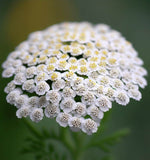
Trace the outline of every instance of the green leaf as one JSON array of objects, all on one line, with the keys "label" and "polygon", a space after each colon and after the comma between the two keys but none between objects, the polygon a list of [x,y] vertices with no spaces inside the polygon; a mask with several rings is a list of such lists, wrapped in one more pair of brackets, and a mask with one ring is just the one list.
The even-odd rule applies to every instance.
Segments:
[{"label": "green leaf", "polygon": [[129,134],[130,130],[129,132],[129,129],[123,129],[121,130],[120,130],[116,132],[109,136],[102,139],[98,139],[94,141],[90,141],[92,142],[86,147],[88,148],[92,148],[94,147],[99,148],[105,152],[110,152],[110,146],[112,146],[119,142],[120,142],[121,139]]},{"label": "green leaf", "polygon": [[110,156],[105,156],[100,160],[113,160],[112,156],[108,155]]}]

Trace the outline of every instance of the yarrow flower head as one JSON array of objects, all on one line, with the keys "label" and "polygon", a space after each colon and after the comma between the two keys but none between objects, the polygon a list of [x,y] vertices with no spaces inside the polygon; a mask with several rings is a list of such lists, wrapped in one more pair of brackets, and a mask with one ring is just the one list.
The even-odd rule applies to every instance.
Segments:
[{"label": "yarrow flower head", "polygon": [[63,23],[56,25],[54,25],[42,31],[38,31],[30,34],[28,39],[20,44],[15,51],[11,52],[2,66],[4,69],[2,76],[6,78],[12,77],[12,79],[7,85],[4,90],[7,94],[6,101],[18,108],[16,114],[18,118],[29,117],[32,121],[37,122],[41,121],[43,119],[44,115],[49,118],[55,118],[58,124],[63,127],[69,127],[74,131],[82,131],[89,135],[95,133],[101,121],[104,116],[104,112],[109,111],[112,107],[112,102],[116,102],[124,106],[128,104],[131,98],[139,101],[142,97],[139,88],[144,88],[147,84],[147,83],[143,76],[147,75],[147,71],[142,67],[143,61],[138,56],[137,51],[133,48],[132,44],[125,39],[118,31],[113,30],[108,26],[103,24],[93,25],[86,22],[80,23]]}]

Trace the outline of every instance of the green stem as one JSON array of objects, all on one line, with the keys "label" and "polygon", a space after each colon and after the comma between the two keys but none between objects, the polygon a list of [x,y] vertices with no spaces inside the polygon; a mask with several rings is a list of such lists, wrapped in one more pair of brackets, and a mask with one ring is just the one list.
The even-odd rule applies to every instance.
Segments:
[{"label": "green stem", "polygon": [[84,139],[84,137],[79,133],[71,133],[74,134],[75,142],[76,142],[76,146],[74,151],[74,155],[72,156],[74,156],[74,160],[82,160],[84,149],[83,143]]},{"label": "green stem", "polygon": [[42,138],[42,134],[41,136],[40,132],[37,132],[39,131],[35,129],[37,128],[33,127],[33,126],[28,120],[24,118],[23,120],[28,129],[30,130],[32,134],[39,138]]}]

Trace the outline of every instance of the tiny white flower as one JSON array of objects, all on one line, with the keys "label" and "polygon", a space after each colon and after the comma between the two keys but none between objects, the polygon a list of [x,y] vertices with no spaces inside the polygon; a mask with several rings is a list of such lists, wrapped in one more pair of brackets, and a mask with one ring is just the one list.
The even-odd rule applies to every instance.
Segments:
[{"label": "tiny white flower", "polygon": [[37,31],[32,33],[29,35],[30,40],[33,41],[41,40],[42,38],[42,32],[41,31]]},{"label": "tiny white flower", "polygon": [[133,74],[132,73],[128,71],[124,71],[123,73],[122,71],[122,81],[126,83],[134,81],[133,80]]},{"label": "tiny white flower", "polygon": [[46,70],[46,65],[42,64],[38,65],[36,69],[37,69],[37,73],[41,72],[45,72]]},{"label": "tiny white flower", "polygon": [[12,65],[13,65],[14,68],[20,67],[22,65],[22,61],[18,59],[19,60],[14,60]]},{"label": "tiny white flower", "polygon": [[119,68],[114,68],[110,69],[110,72],[109,73],[111,77],[116,78],[120,78],[121,74],[121,72]]},{"label": "tiny white flower", "polygon": [[67,70],[69,66],[68,65],[67,61],[65,60],[59,60],[57,65],[57,69],[60,70]]},{"label": "tiny white flower", "polygon": [[99,67],[98,69],[98,73],[101,75],[108,75],[108,73],[107,69],[103,67]]},{"label": "tiny white flower", "polygon": [[35,57],[31,57],[33,58],[29,61],[28,66],[33,66],[37,65],[38,61],[39,58]]},{"label": "tiny white flower", "polygon": [[28,100],[28,104],[31,108],[35,108],[33,107],[37,108],[39,104],[39,97],[37,96],[33,96],[29,98]]},{"label": "tiny white flower", "polygon": [[70,53],[72,54],[70,55],[77,56],[82,54],[82,50],[78,47],[74,47],[72,48]]},{"label": "tiny white flower", "polygon": [[101,111],[105,112],[109,110],[111,107],[112,109],[112,105],[110,100],[105,96],[100,96],[97,100],[96,104],[101,110]]},{"label": "tiny white flower", "polygon": [[112,86],[117,89],[123,89],[124,87],[124,86],[123,82],[119,79],[114,79]]},{"label": "tiny white flower", "polygon": [[45,63],[47,60],[47,56],[43,55],[39,55],[41,56],[38,58],[38,63]]},{"label": "tiny white flower", "polygon": [[76,102],[78,103],[75,103],[73,114],[78,117],[80,117],[86,115],[86,105],[80,102]]},{"label": "tiny white flower", "polygon": [[105,33],[110,30],[110,27],[108,25],[102,24],[97,24],[95,27],[95,29],[99,32]]},{"label": "tiny white flower", "polygon": [[16,59],[20,53],[19,51],[14,51],[10,53],[8,57],[14,59]]},{"label": "tiny white flower", "polygon": [[75,105],[75,101],[73,99],[69,98],[65,98],[65,100],[64,98],[60,104],[60,108],[66,113],[68,113],[74,110]]},{"label": "tiny white flower", "polygon": [[86,66],[80,66],[79,70],[78,71],[77,70],[78,74],[83,75],[87,75],[88,73],[88,67]]},{"label": "tiny white flower", "polygon": [[20,66],[15,69],[15,74],[20,73],[20,72],[25,73],[26,71],[26,67],[24,66]]},{"label": "tiny white flower", "polygon": [[60,112],[60,110],[58,106],[53,104],[49,104],[45,109],[45,116],[49,118],[53,118],[57,116]]},{"label": "tiny white flower", "polygon": [[110,83],[110,78],[107,76],[100,76],[98,82],[100,85],[108,86]]},{"label": "tiny white flower", "polygon": [[54,69],[55,71],[56,65],[50,64],[48,64],[45,70],[47,70],[45,71],[49,74],[53,73]]},{"label": "tiny white flower", "polygon": [[6,97],[7,102],[11,104],[15,104],[17,98],[21,93],[22,92],[18,89],[14,89],[16,90],[11,91]]},{"label": "tiny white flower", "polygon": [[148,74],[146,70],[145,68],[144,70],[144,68],[140,66],[136,66],[136,71],[139,75],[144,76]]},{"label": "tiny white flower", "polygon": [[87,119],[83,121],[82,126],[82,131],[88,134],[88,135],[92,135],[91,134],[96,132],[97,130],[97,123],[91,119]]},{"label": "tiny white flower", "polygon": [[32,56],[29,54],[27,54],[22,60],[23,63],[26,64],[27,64],[32,60]]},{"label": "tiny white flower", "polygon": [[106,87],[104,92],[107,97],[112,101],[114,100],[116,94],[116,90],[111,87]]},{"label": "tiny white flower", "polygon": [[87,113],[87,114],[91,116],[93,120],[98,121],[103,118],[104,114],[98,107],[94,106],[90,106],[89,108],[88,106]]},{"label": "tiny white flower", "polygon": [[34,108],[30,114],[30,119],[35,122],[37,123],[38,122],[42,120],[44,115],[43,113],[43,109],[39,108],[35,108],[35,110]]},{"label": "tiny white flower", "polygon": [[77,59],[74,57],[72,57],[68,59],[69,64],[75,64],[73,65],[77,64]]},{"label": "tiny white flower", "polygon": [[134,84],[130,82],[128,83],[126,83],[126,88],[124,89],[131,90],[129,89],[138,90],[139,87],[137,87],[139,86]]},{"label": "tiny white flower", "polygon": [[85,86],[81,84],[82,85],[78,85],[76,89],[76,94],[80,96],[85,94],[86,90],[87,90]]},{"label": "tiny white flower", "polygon": [[[59,58],[62,60],[66,60],[70,57],[69,56],[68,54],[59,54],[58,57]],[[60,53],[60,52],[59,51],[59,53]]]},{"label": "tiny white flower", "polygon": [[47,61],[46,63],[47,65],[50,64],[56,65],[58,63],[58,59],[55,57],[50,57]]},{"label": "tiny white flower", "polygon": [[14,82],[15,81],[12,81],[8,83],[4,90],[6,93],[9,93],[14,90],[16,86]]},{"label": "tiny white flower", "polygon": [[17,48],[17,50],[28,50],[29,49],[29,45],[28,41],[25,41],[20,44],[19,45]]},{"label": "tiny white flower", "polygon": [[95,90],[97,85],[97,84],[94,80],[90,79],[86,79],[84,82],[88,89],[91,90]]},{"label": "tiny white flower", "polygon": [[49,75],[48,74],[44,72],[40,72],[40,74],[39,72],[35,78],[35,82],[38,83],[41,81],[45,81],[49,79]]},{"label": "tiny white flower", "polygon": [[30,67],[26,69],[26,77],[29,78],[33,78],[37,73],[36,67],[32,66],[34,67]]},{"label": "tiny white flower", "polygon": [[61,95],[56,91],[54,90],[50,90],[50,91],[46,93],[46,100],[49,101],[54,104],[58,104],[59,103],[61,99]]},{"label": "tiny white flower", "polygon": [[18,109],[19,108],[23,106],[26,106],[28,101],[28,96],[26,95],[18,95],[15,101],[15,105]]},{"label": "tiny white flower", "polygon": [[110,58],[107,58],[107,64],[112,67],[113,67],[118,65],[118,61],[117,58],[112,57],[108,57]]},{"label": "tiny white flower", "polygon": [[103,93],[104,95],[104,91],[105,87],[102,85],[97,85],[96,92],[96,96],[98,97],[102,95]]},{"label": "tiny white flower", "polygon": [[77,88],[79,85],[83,83],[83,78],[79,77],[77,77],[71,81],[71,85],[73,88]]},{"label": "tiny white flower", "polygon": [[14,78],[14,82],[16,85],[20,85],[24,83],[26,80],[25,74],[23,73],[17,73]]},{"label": "tiny white flower", "polygon": [[129,102],[129,98],[126,92],[124,91],[118,91],[118,92],[115,99],[117,103],[123,105],[127,105]]},{"label": "tiny white flower", "polygon": [[109,44],[108,41],[103,40],[101,41],[98,40],[95,45],[96,47],[96,48],[100,49],[104,49],[108,48]]},{"label": "tiny white flower", "polygon": [[97,71],[93,71],[88,73],[89,78],[96,80],[98,79],[99,75]]},{"label": "tiny white flower", "polygon": [[88,92],[85,93],[82,98],[82,102],[88,105],[92,105],[95,101],[96,100],[94,94],[93,93],[88,91]]},{"label": "tiny white flower", "polygon": [[21,50],[19,56],[19,57],[22,61],[28,54],[28,52],[24,50]]},{"label": "tiny white flower", "polygon": [[59,79],[55,81],[52,83],[52,89],[55,90],[59,90],[64,88],[65,86],[65,81],[63,79]]},{"label": "tiny white flower", "polygon": [[28,91],[29,93],[33,93],[35,88],[34,81],[33,79],[29,80],[28,80],[23,83],[22,88],[24,90]]},{"label": "tiny white flower", "polygon": [[68,122],[69,126],[71,129],[71,130],[76,132],[80,130],[82,126],[83,120],[83,118],[73,117],[71,117]]},{"label": "tiny white flower", "polygon": [[68,122],[71,117],[71,115],[67,113],[59,113],[57,117],[56,118],[57,123],[59,123],[59,125],[63,127],[67,127],[68,126]]},{"label": "tiny white flower", "polygon": [[10,66],[11,68],[14,60],[10,58],[9,58],[4,62],[2,63],[2,67],[5,69],[9,68]]},{"label": "tiny white flower", "polygon": [[135,57],[134,59],[134,63],[138,65],[143,65],[143,60],[138,57]]},{"label": "tiny white flower", "polygon": [[92,62],[88,63],[88,70],[92,71],[96,71],[98,67],[98,66],[95,62]]},{"label": "tiny white flower", "polygon": [[135,76],[133,80],[134,83],[139,85],[141,88],[145,88],[145,87],[147,84],[146,80],[145,79],[145,78],[139,76]]},{"label": "tiny white flower", "polygon": [[8,67],[10,68],[7,68],[3,71],[2,76],[3,77],[7,78],[12,77],[15,72],[15,69],[12,67]]},{"label": "tiny white flower", "polygon": [[130,89],[129,91],[128,89],[128,93],[129,97],[130,97],[138,101],[142,98],[142,96],[140,92],[138,90],[134,89]]},{"label": "tiny white flower", "polygon": [[42,97],[38,98],[38,107],[41,108],[45,108],[49,103],[46,98],[46,96],[40,96]]},{"label": "tiny white flower", "polygon": [[58,72],[52,72],[50,76],[50,79],[53,81],[55,81],[61,78],[61,74]]},{"label": "tiny white flower", "polygon": [[78,65],[81,66],[86,66],[87,64],[87,63],[86,59],[82,58],[78,60]]},{"label": "tiny white flower", "polygon": [[61,76],[65,78],[65,80],[69,80],[68,81],[72,80],[76,78],[76,74],[72,71],[68,71],[70,72],[66,72]]},{"label": "tiny white flower", "polygon": [[35,92],[39,95],[44,95],[48,90],[49,92],[50,87],[49,86],[45,81],[42,81],[38,83],[35,88]]},{"label": "tiny white flower", "polygon": [[87,49],[84,51],[84,55],[83,55],[85,58],[90,57],[93,53],[92,49]]},{"label": "tiny white flower", "polygon": [[27,117],[30,113],[30,108],[28,106],[24,106],[20,108],[19,108],[16,113],[16,115],[18,118]]},{"label": "tiny white flower", "polygon": [[75,97],[76,96],[75,91],[74,91],[69,87],[65,87],[62,92],[62,96],[66,98],[69,97],[67,98],[71,97]]}]

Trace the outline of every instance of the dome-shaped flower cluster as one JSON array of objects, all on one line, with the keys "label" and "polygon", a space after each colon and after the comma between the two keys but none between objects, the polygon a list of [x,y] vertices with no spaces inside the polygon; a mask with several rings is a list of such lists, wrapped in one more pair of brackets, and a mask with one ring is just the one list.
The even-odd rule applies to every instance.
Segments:
[{"label": "dome-shaped flower cluster", "polygon": [[147,84],[145,79],[143,78],[148,72],[142,67],[143,61],[139,58],[137,53],[129,42],[118,32],[103,24],[93,25],[85,22],[83,23],[63,23],[49,27],[45,30],[32,33],[29,38],[18,46],[15,51],[11,53],[3,64],[4,71],[3,71],[2,76],[8,78],[13,76],[13,80],[6,86],[5,91],[8,94],[6,99],[8,103],[15,105],[18,109],[16,113],[17,117],[20,118],[29,116],[32,121],[38,122],[43,119],[44,115],[49,118],[56,118],[56,120],[61,126],[65,127],[69,126],[72,130],[77,131],[81,130],[86,133],[89,134],[96,132],[104,113],[112,107],[112,102],[115,101],[122,105],[128,105],[130,98],[137,100],[141,100],[141,94],[138,87],[144,88]]}]

